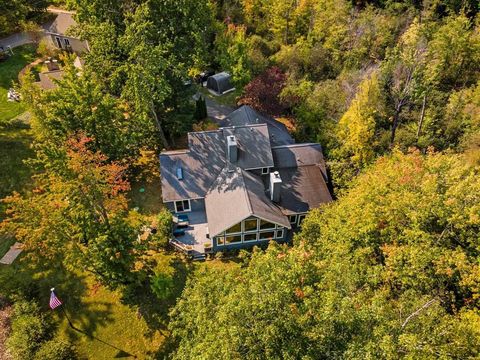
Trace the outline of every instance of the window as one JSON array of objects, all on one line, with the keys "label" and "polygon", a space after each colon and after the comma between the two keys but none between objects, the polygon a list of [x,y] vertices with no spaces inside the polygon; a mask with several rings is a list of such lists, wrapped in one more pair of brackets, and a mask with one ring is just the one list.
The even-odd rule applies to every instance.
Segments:
[{"label": "window", "polygon": [[269,231],[267,232],[263,232],[259,234],[259,240],[272,240],[275,236],[275,232],[273,231]]},{"label": "window", "polygon": [[305,217],[305,214],[301,214],[303,215],[298,215],[298,225],[299,227],[302,223]]},{"label": "window", "polygon": [[244,237],[244,242],[256,241],[257,239],[257,233],[251,233],[249,234],[245,234]]},{"label": "window", "polygon": [[266,168],[262,168],[262,174],[264,175],[269,174],[269,168],[268,167]]},{"label": "window", "polygon": [[63,39],[64,41],[64,43],[66,47],[70,47],[70,43],[69,39],[65,38]]},{"label": "window", "polygon": [[283,229],[281,230],[277,230],[276,233],[276,238],[278,239],[282,239],[284,235],[284,231]]},{"label": "window", "polygon": [[290,223],[292,224],[296,224],[297,220],[297,215],[290,215],[289,218]]},{"label": "window", "polygon": [[226,230],[226,233],[229,234],[236,233],[240,233],[241,231],[241,223],[239,223]]},{"label": "window", "polygon": [[178,201],[175,201],[175,211],[178,212],[187,212],[191,211],[190,204],[190,200],[182,200]]},{"label": "window", "polygon": [[275,225],[267,221],[261,219],[260,222],[260,229],[263,230],[271,229],[275,229]]},{"label": "window", "polygon": [[253,231],[257,231],[257,219],[248,219],[244,221],[244,231],[247,232]]},{"label": "window", "polygon": [[62,48],[62,43],[60,38],[59,37],[55,37],[56,42],[57,46],[57,47]]},{"label": "window", "polygon": [[225,237],[223,236],[217,236],[216,238],[216,242],[217,246],[223,246],[225,243]]},{"label": "window", "polygon": [[228,235],[225,237],[225,241],[226,245],[237,243],[240,243],[242,239],[242,236],[240,235]]}]

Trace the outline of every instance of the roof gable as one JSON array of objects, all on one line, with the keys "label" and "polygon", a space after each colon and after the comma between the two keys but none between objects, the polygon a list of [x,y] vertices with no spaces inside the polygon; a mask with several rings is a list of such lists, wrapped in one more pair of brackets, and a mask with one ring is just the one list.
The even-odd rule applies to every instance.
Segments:
[{"label": "roof gable", "polygon": [[51,25],[48,30],[49,32],[62,35],[66,35],[67,34],[67,30],[72,27],[77,25],[76,21],[73,18],[72,14],[68,13],[63,13],[63,12],[58,14],[56,18]]},{"label": "roof gable", "polygon": [[263,184],[261,180],[255,176],[239,168],[230,170],[224,169],[205,196],[205,204],[210,235],[215,236],[250,216],[255,216],[274,223],[290,228],[290,224],[279,208],[269,200],[265,194]]},{"label": "roof gable", "polygon": [[260,114],[248,105],[244,105],[239,108],[228,115],[225,121],[229,126],[241,126],[259,124],[266,124],[268,127],[271,145],[276,146],[289,144],[293,144],[294,142],[285,125],[274,119]]}]

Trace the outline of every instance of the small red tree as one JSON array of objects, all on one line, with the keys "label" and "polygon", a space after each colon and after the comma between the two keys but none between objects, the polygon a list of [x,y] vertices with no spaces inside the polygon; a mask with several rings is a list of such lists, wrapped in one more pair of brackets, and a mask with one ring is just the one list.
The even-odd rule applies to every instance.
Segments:
[{"label": "small red tree", "polygon": [[260,112],[271,115],[281,115],[285,109],[280,100],[279,95],[284,87],[286,82],[286,75],[279,67],[273,66],[265,71],[247,84],[244,90],[244,94],[240,99],[238,103],[240,105],[249,105]]}]

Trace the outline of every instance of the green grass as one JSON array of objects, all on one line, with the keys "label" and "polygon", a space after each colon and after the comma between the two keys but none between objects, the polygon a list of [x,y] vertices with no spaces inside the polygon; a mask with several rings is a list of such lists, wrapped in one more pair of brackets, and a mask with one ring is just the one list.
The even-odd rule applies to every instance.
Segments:
[{"label": "green grass", "polygon": [[0,63],[0,123],[6,122],[16,117],[25,111],[25,104],[21,102],[7,102],[7,95],[8,89],[12,87],[12,82],[18,82],[18,73],[28,64],[35,60],[36,56],[35,51],[35,47],[31,45],[25,45],[20,47],[13,49],[14,55],[10,57],[6,60]]},{"label": "green grass", "polygon": [[[168,311],[175,303],[183,288],[187,276],[204,267],[211,267],[215,269],[230,269],[240,266],[237,261],[214,260],[203,263],[187,263],[176,259],[177,277],[176,288],[172,297],[163,302],[148,295],[144,288],[137,289],[130,303],[121,300],[120,292],[109,290],[97,283],[91,274],[78,270],[71,272],[58,267],[54,263],[46,267],[31,264],[24,253],[11,266],[0,265],[0,287],[7,295],[20,287],[35,296],[48,316],[52,316],[57,328],[57,336],[72,341],[82,358],[100,360],[122,357],[129,358],[127,353],[140,359],[151,358],[164,358],[172,349],[168,339]],[[65,309],[73,324],[80,332],[71,328],[63,312],[59,309],[52,311],[48,308],[48,304],[51,287],[55,287],[57,295],[64,303]]]},{"label": "green grass", "polygon": [[[65,271],[52,265],[47,269],[29,265],[27,258],[23,257],[10,266],[0,265],[0,286],[7,294],[17,288],[22,288],[35,295],[47,315],[52,317],[57,327],[57,336],[68,339],[73,342],[82,358],[89,359],[113,359],[121,354],[131,354],[142,360],[148,355],[156,353],[164,341],[167,334],[160,329],[152,330],[144,317],[139,315],[136,308],[121,304],[120,295],[117,291],[111,291],[98,284],[90,274],[78,271],[74,272]],[[57,295],[64,303],[64,307],[73,324],[79,331],[71,329],[63,312],[59,309],[52,311],[48,308],[49,296],[51,287],[55,287]]]},{"label": "green grass", "polygon": [[[21,192],[29,183],[32,174],[30,168],[22,162],[27,159],[33,156],[33,151],[30,147],[33,138],[29,127],[26,123],[16,122],[6,126],[0,126],[0,169],[0,200],[14,191]],[[4,209],[4,205],[0,203],[0,221],[3,217]]]},{"label": "green grass", "polygon": [[[131,183],[131,190],[129,195],[130,203],[130,208],[138,208],[141,213],[149,215],[153,215],[159,213],[163,207],[162,199],[161,194],[161,185],[160,178],[150,183],[145,182]],[[142,192],[139,190],[141,189],[145,190]]]}]

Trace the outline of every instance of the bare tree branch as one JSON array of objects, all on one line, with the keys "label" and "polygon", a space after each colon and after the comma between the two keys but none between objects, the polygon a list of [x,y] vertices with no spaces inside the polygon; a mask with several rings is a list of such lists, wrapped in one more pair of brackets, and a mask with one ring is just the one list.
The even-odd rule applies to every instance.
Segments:
[{"label": "bare tree branch", "polygon": [[414,312],[407,317],[403,323],[401,327],[403,329],[413,317],[417,316],[421,313],[420,312],[432,305],[437,299],[438,298],[433,298],[424,304]]}]

